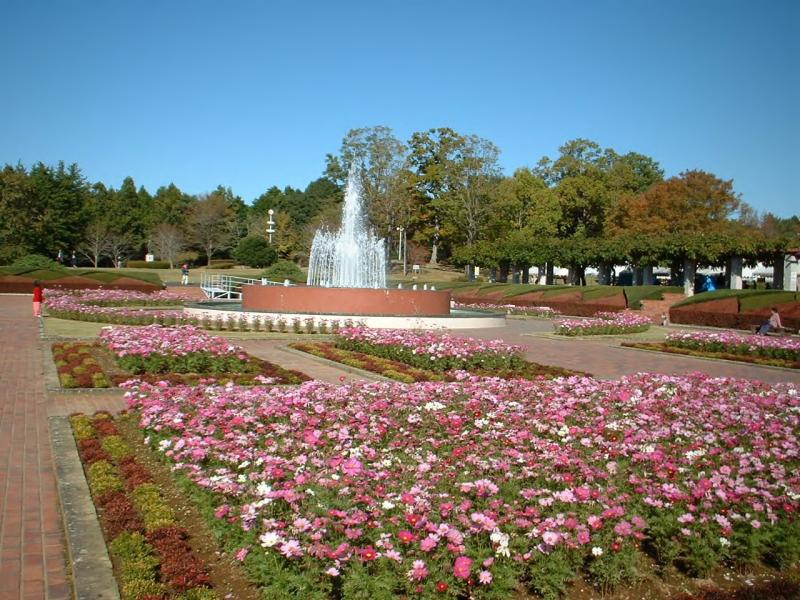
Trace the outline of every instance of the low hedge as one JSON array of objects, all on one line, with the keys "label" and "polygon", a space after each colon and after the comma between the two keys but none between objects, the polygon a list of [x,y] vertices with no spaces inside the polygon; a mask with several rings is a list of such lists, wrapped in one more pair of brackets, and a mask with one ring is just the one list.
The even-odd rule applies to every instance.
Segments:
[{"label": "low hedge", "polygon": [[[751,330],[765,322],[769,316],[750,313],[728,313],[692,310],[687,308],[682,308],[677,310],[673,307],[670,311],[670,322],[674,324],[697,325],[732,329]],[[793,329],[800,329],[800,317],[781,316],[783,326]]]},{"label": "low hedge", "polygon": [[169,261],[155,261],[133,260],[129,260],[125,265],[129,268],[159,269],[168,269],[171,267]]}]

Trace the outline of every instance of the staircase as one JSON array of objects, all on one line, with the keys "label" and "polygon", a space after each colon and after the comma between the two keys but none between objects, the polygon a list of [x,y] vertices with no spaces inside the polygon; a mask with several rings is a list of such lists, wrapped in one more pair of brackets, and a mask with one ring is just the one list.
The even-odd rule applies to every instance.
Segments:
[{"label": "staircase", "polygon": [[207,298],[214,300],[242,300],[242,287],[245,285],[260,285],[283,286],[289,285],[288,282],[277,282],[264,279],[257,279],[203,272],[201,275],[201,282],[200,287]]},{"label": "staircase", "polygon": [[673,305],[685,299],[685,296],[681,293],[664,293],[662,300],[649,299],[641,301],[642,308],[639,313],[649,317],[654,324],[661,324],[662,318],[662,314],[669,314],[669,308]]}]

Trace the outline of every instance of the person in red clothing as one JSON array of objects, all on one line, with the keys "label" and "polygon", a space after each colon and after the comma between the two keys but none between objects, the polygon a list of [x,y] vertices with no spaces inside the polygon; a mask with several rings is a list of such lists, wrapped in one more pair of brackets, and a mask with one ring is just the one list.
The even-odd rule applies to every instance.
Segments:
[{"label": "person in red clothing", "polygon": [[41,317],[41,307],[43,300],[43,292],[42,285],[40,280],[34,280],[33,297],[33,313],[35,317]]}]

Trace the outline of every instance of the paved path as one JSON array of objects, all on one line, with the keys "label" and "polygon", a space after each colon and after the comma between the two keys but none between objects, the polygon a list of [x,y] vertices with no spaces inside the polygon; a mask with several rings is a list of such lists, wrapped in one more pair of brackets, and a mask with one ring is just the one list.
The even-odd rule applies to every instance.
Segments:
[{"label": "paved path", "polygon": [[706,360],[662,353],[648,352],[620,347],[621,339],[614,337],[594,338],[590,336],[580,338],[563,338],[551,335],[553,328],[552,321],[533,319],[509,319],[506,327],[502,329],[460,330],[463,335],[488,339],[501,338],[511,343],[522,344],[528,347],[527,358],[535,362],[588,372],[599,378],[615,378],[643,371],[678,375],[701,371],[713,376],[755,379],[770,383],[785,382],[800,383],[800,372],[724,361]]},{"label": "paved path", "polygon": [[47,421],[47,404],[42,377],[42,364],[37,321],[32,317],[30,296],[4,296],[0,297],[0,338],[5,342],[0,359],[0,600],[11,600],[15,598],[65,600],[71,597],[71,589],[67,579],[64,547]]}]

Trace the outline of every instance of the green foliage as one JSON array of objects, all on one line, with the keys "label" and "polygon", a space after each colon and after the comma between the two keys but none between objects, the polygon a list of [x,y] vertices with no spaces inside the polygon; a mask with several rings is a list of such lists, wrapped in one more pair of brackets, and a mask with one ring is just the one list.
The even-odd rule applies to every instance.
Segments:
[{"label": "green foliage", "polygon": [[348,567],[343,576],[342,587],[342,596],[344,600],[392,600],[398,597],[397,591],[394,587],[393,583],[395,579],[391,573],[385,569],[371,569],[366,565],[355,563]]},{"label": "green foliage", "polygon": [[102,447],[111,457],[116,462],[118,462],[133,453],[129,445],[125,442],[121,436],[117,435],[110,435],[103,438],[101,442]]},{"label": "green foliage", "polygon": [[157,486],[151,483],[145,483],[135,488],[131,494],[131,498],[144,523],[146,531],[153,531],[161,527],[175,524],[175,518],[174,511],[161,496]]},{"label": "green foliage", "polygon": [[738,299],[742,307],[746,306],[747,310],[751,310],[764,307],[783,302],[792,301],[792,295],[796,301],[798,295],[791,292],[786,292],[779,290],[750,289],[746,290],[721,289],[710,292],[704,292],[696,294],[683,300],[675,305],[675,307],[684,306],[702,303],[710,301],[733,297]]},{"label": "green foliage", "polygon": [[269,280],[281,282],[287,279],[294,283],[305,280],[305,275],[301,269],[294,262],[287,260],[278,260],[271,266],[263,271],[260,276]]},{"label": "green foliage", "polygon": [[199,587],[197,588],[193,588],[189,590],[177,597],[177,600],[218,600],[219,596],[211,589],[203,587]]},{"label": "green foliage", "polygon": [[171,264],[167,261],[156,261],[134,260],[128,260],[126,266],[129,268],[162,269],[169,269]]},{"label": "green foliage", "polygon": [[122,600],[138,600],[146,598],[161,598],[168,590],[167,586],[152,580],[142,579],[133,579],[123,584],[121,592]]},{"label": "green foliage", "polygon": [[84,414],[78,414],[70,417],[70,422],[72,426],[74,437],[79,441],[94,438],[96,434],[90,417]]},{"label": "green foliage", "polygon": [[87,478],[92,494],[95,498],[99,498],[108,492],[113,491],[120,491],[124,490],[124,484],[121,478],[117,474],[116,469],[107,461],[102,460],[94,463],[87,469]]},{"label": "green foliage", "polygon": [[618,551],[606,550],[602,556],[594,557],[590,560],[586,569],[593,584],[605,592],[612,590],[623,584],[635,582],[640,576],[640,567],[641,555],[637,549],[624,544]]},{"label": "green foliage", "polygon": [[268,241],[261,236],[249,236],[240,241],[234,253],[234,255],[240,263],[250,267],[266,267],[272,264],[276,261],[278,256],[276,251]]},{"label": "green foliage", "polygon": [[11,264],[11,268],[20,271],[27,271],[37,269],[48,271],[56,271],[61,272],[62,277],[66,269],[63,265],[52,259],[38,254],[30,254],[25,256],[18,258]]},{"label": "green foliage", "polygon": [[581,562],[581,557],[577,552],[560,549],[548,554],[537,553],[526,566],[526,577],[530,586],[539,595],[545,600],[557,600],[566,590],[568,586],[575,578]]},{"label": "green foliage", "polygon": [[627,305],[631,309],[637,309],[641,308],[641,300],[658,300],[663,298],[663,293],[683,293],[683,288],[675,286],[642,285],[644,286],[627,286],[623,287]]},{"label": "green foliage", "polygon": [[[254,373],[258,370],[258,366],[250,360],[242,360],[236,355],[214,355],[207,352],[195,352],[177,356],[158,354],[152,354],[147,356],[137,355],[128,355],[116,358],[118,365],[134,374],[185,373],[216,374],[247,373]],[[237,321],[230,318],[227,322],[229,330],[237,330]]]},{"label": "green foliage", "polygon": [[766,546],[765,554],[767,561],[780,570],[785,570],[800,563],[800,523],[796,520],[792,522],[781,522],[771,527],[769,540]]}]

